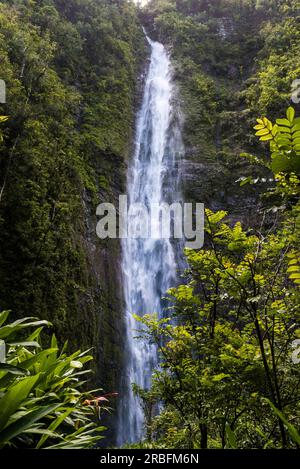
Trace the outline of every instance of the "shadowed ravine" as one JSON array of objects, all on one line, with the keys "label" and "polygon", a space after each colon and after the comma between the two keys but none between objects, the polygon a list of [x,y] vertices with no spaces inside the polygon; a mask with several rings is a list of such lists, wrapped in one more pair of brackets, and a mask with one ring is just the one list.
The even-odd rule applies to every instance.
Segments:
[{"label": "shadowed ravine", "polygon": [[[176,282],[178,259],[181,242],[168,239],[128,239],[123,240],[123,256],[122,263],[124,291],[126,310],[126,333],[125,370],[122,388],[123,392],[119,412],[118,445],[135,442],[143,437],[143,412],[137,397],[132,393],[131,382],[145,389],[150,387],[152,369],[157,365],[157,354],[156,347],[136,338],[138,325],[132,314],[142,315],[155,312],[162,317],[165,304],[162,298],[166,292]],[[177,107],[173,104],[175,95],[172,79],[170,61],[166,50],[163,45],[148,38],[151,49],[151,60],[145,86],[142,104],[137,121],[135,153],[129,170],[127,188],[129,203],[141,203],[149,209],[152,203],[171,202],[181,201],[178,170],[180,158],[183,152],[183,147],[180,130],[180,120]]]}]

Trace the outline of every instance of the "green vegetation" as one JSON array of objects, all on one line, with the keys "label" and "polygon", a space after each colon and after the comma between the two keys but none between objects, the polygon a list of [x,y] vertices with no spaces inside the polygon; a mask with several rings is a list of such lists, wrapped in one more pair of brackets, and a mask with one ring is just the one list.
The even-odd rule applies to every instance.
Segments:
[{"label": "green vegetation", "polygon": [[[0,311],[13,311],[0,313],[0,346],[5,340],[6,358],[0,365],[0,448],[91,448],[103,437],[98,417],[107,396],[93,397],[100,386],[111,392],[119,387],[124,340],[119,262],[120,248],[118,241],[100,241],[95,234],[97,204],[103,200],[114,202],[124,190],[126,168],[134,137],[134,122],[147,61],[147,46],[142,29],[143,24],[150,36],[163,42],[170,50],[179,103],[183,112],[186,155],[182,164],[184,199],[206,203],[206,246],[200,251],[186,250],[188,266],[181,285],[169,291],[171,305],[166,318],[160,321],[150,314],[143,318],[144,334],[160,348],[161,368],[155,372],[152,389],[135,389],[144,404],[146,419],[146,440],[135,446],[155,448],[300,448],[299,364],[292,362],[293,341],[299,338],[300,286],[300,129],[299,104],[289,108],[293,81],[300,78],[299,0],[152,0],[141,10],[130,0],[0,0],[0,78],[6,81],[7,103],[0,106]],[[83,366],[92,358],[78,349],[95,348],[94,375]],[[157,402],[163,402],[163,410],[157,415]],[[50,321],[55,335],[49,339]],[[91,382],[98,389],[87,392]],[[288,108],[285,118],[276,118]]]},{"label": "green vegetation", "polygon": [[[130,2],[102,0],[44,0],[38,1],[0,1],[0,77],[6,82],[7,104],[1,106],[1,114],[9,115],[9,121],[0,123],[4,138],[0,148],[0,246],[0,309],[10,309],[15,316],[36,314],[53,322],[56,335],[61,344],[68,338],[71,350],[95,346],[96,354],[95,366],[100,363],[108,370],[103,378],[108,389],[112,389],[115,385],[111,372],[118,367],[118,349],[110,345],[110,340],[120,319],[120,306],[115,293],[119,247],[112,243],[101,243],[95,234],[96,207],[101,200],[114,200],[123,189],[126,163],[131,143],[137,90],[137,77],[146,52],[142,28],[137,18],[135,6]],[[106,367],[104,356],[114,360],[115,367]],[[108,267],[106,260],[107,251],[110,259]]]},{"label": "green vegetation", "polygon": [[[262,113],[274,119],[289,105],[293,80],[300,76],[299,63],[295,58],[299,56],[299,2],[276,0],[221,0],[210,2],[203,0],[151,0],[143,10],[142,17],[151,34],[170,46],[174,65],[175,79],[178,85],[185,121],[184,137],[188,164],[185,171],[184,189],[187,200],[203,201],[212,210],[227,208],[232,220],[241,219],[253,226],[256,220],[251,213],[257,204],[257,194],[266,190],[265,179],[271,175],[256,165],[250,165],[238,155],[245,150],[262,156],[262,151],[251,134],[249,123]],[[237,187],[234,181],[250,173],[257,181],[256,186]]]},{"label": "green vegetation", "polygon": [[186,283],[168,291],[173,303],[171,318],[159,320],[147,315],[141,320],[145,327],[144,333],[159,346],[162,361],[160,370],[156,372],[152,390],[140,393],[146,408],[151,409],[156,401],[164,401],[164,410],[155,418],[148,409],[148,440],[146,446],[172,448],[275,448],[294,447],[299,444],[300,407],[299,384],[300,380],[299,367],[292,359],[292,342],[299,338],[300,298],[299,286],[300,280],[299,253],[300,221],[300,149],[297,138],[300,128],[300,118],[295,118],[294,108],[289,107],[285,119],[278,119],[274,126],[267,118],[259,119],[255,129],[260,140],[270,141],[271,158],[261,162],[271,168],[278,183],[272,190],[273,204],[267,209],[280,214],[268,227],[264,221],[268,211],[262,212],[260,229],[243,230],[240,221],[232,227],[223,221],[227,214],[224,210],[215,213],[206,209],[206,227],[207,249],[198,251],[186,250],[188,268],[185,275]]},{"label": "green vegetation", "polygon": [[[85,375],[91,372],[84,365],[92,359],[87,351],[82,353],[78,351],[68,356],[65,351],[65,346],[59,351],[56,339],[53,334],[49,348],[42,347],[41,336],[43,328],[50,327],[50,323],[32,318],[25,318],[12,322],[7,322],[9,312],[1,312],[0,317],[0,342],[7,350],[5,361],[0,363],[0,448],[8,447],[13,448],[54,448],[69,449],[88,448],[92,447],[102,438],[101,434],[105,428],[96,424],[100,417],[100,407],[90,407],[90,402],[96,402],[95,398],[91,401],[91,393],[100,392],[96,390],[83,393],[79,390],[85,382]],[[34,329],[29,334],[27,329]],[[108,401],[103,396],[101,400]]]}]

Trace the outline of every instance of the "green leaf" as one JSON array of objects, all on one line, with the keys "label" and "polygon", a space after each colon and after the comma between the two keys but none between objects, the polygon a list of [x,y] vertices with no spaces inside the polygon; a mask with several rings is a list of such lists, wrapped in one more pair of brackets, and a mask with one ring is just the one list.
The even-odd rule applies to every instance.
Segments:
[{"label": "green leaf", "polygon": [[226,432],[226,441],[228,446],[232,449],[236,449],[238,448],[236,439],[235,435],[230,426],[227,422],[226,424],[225,430]]},{"label": "green leaf", "polygon": [[0,313],[0,327],[5,323],[10,313],[10,311],[4,311]]},{"label": "green leaf", "polygon": [[273,127],[273,124],[265,117],[264,116],[263,121],[264,123],[267,128],[271,131]]},{"label": "green leaf", "polygon": [[297,430],[293,425],[288,422],[286,418],[280,410],[276,408],[274,404],[267,398],[264,398],[267,403],[268,401],[268,403],[274,412],[280,419],[283,422],[287,429],[292,439],[295,443],[300,444],[300,436]]},{"label": "green leaf", "polygon": [[7,345],[14,347],[30,347],[39,348],[41,347],[39,343],[35,341],[25,341],[23,342],[8,342]]},{"label": "green leaf", "polygon": [[287,110],[287,113],[286,113],[288,121],[291,123],[293,122],[295,116],[295,112],[294,108],[290,106]]},{"label": "green leaf", "polygon": [[11,365],[4,363],[0,363],[0,372],[7,372],[12,374],[15,375],[21,376],[30,375],[30,371],[23,368]]},{"label": "green leaf", "polygon": [[35,318],[23,318],[1,328],[0,329],[0,338],[4,339],[17,332],[25,328],[30,327],[43,325],[48,326],[52,325],[49,321],[43,320],[37,321],[33,321],[25,322],[29,319],[37,319]]},{"label": "green leaf", "polygon": [[267,135],[260,137],[261,142],[262,141],[266,141],[274,139],[272,138],[274,137],[270,134],[268,135]]},{"label": "green leaf", "polygon": [[279,130],[279,128],[277,124],[276,123],[273,127],[271,132],[274,137],[278,134]]},{"label": "green leaf", "polygon": [[288,126],[288,128],[291,124],[289,120],[285,119],[277,119],[276,122],[279,126]]},{"label": "green leaf", "polygon": [[252,184],[253,182],[253,178],[250,176],[246,177],[243,177],[238,180],[239,183],[240,181],[240,185],[241,187],[247,184]]},{"label": "green leaf", "polygon": [[[53,431],[55,431],[59,426],[70,414],[73,410],[72,406],[71,408],[69,408],[55,419],[50,425],[48,428],[48,430]],[[41,448],[47,439],[49,435],[43,435],[36,446],[36,450],[37,449]]]},{"label": "green leaf", "polygon": [[289,276],[290,279],[298,279],[296,280],[300,279],[300,270],[299,273],[294,273]]},{"label": "green leaf", "polygon": [[269,135],[270,133],[268,129],[261,129],[263,130],[259,130],[254,134],[257,136]]},{"label": "green leaf", "polygon": [[284,134],[286,135],[281,135],[279,134],[276,139],[276,142],[279,144],[290,144],[292,140],[292,136],[290,135]]},{"label": "green leaf", "polygon": [[294,133],[300,131],[300,123],[295,124],[292,128],[292,132]]},{"label": "green leaf", "polygon": [[26,430],[28,430],[31,428],[32,424],[40,420],[47,415],[52,413],[54,411],[62,404],[57,403],[48,406],[44,406],[40,407],[36,410],[30,412],[20,418],[16,420],[5,428],[4,430],[0,431],[0,444],[2,444],[21,434]]},{"label": "green leaf", "polygon": [[19,408],[22,403],[28,396],[34,386],[37,382],[39,378],[39,374],[31,377],[22,379],[11,386],[0,400],[0,430],[5,426],[8,420],[15,411]]},{"label": "green leaf", "polygon": [[298,138],[300,138],[300,130],[295,130],[297,131],[293,131],[293,136],[292,136],[294,140]]},{"label": "green leaf", "polygon": [[47,350],[42,350],[42,351],[36,354],[32,354],[34,355],[30,358],[21,362],[22,366],[28,369],[29,369],[34,365],[37,363],[39,363],[40,367],[39,367],[41,370],[41,366],[45,357],[46,357],[57,350],[55,349],[45,349]]},{"label": "green leaf", "polygon": [[212,378],[212,381],[218,382],[219,381],[223,380],[223,379],[231,376],[229,374],[221,373],[216,375],[215,374]]},{"label": "green leaf", "polygon": [[279,128],[279,132],[282,133],[291,134],[291,132],[292,132],[290,128],[281,126]]}]

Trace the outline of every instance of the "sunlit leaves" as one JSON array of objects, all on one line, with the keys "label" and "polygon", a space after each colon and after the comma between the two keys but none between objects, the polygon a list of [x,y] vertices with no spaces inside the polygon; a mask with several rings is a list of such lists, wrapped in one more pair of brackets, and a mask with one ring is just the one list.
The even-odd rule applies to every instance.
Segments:
[{"label": "sunlit leaves", "polygon": [[261,141],[266,141],[274,139],[278,129],[276,125],[274,127],[273,124],[265,117],[261,118],[263,119],[257,119],[258,124],[254,127],[256,131],[255,135],[259,137]]},{"label": "sunlit leaves", "polygon": [[[8,120],[8,116],[0,116],[0,124],[1,124],[7,121]],[[0,130],[0,144],[3,140],[3,135],[1,129]]]},{"label": "sunlit leaves", "polygon": [[[103,431],[103,427],[99,427],[91,420],[94,414],[99,415],[100,407],[84,406],[85,396],[90,394],[82,394],[79,389],[84,382],[84,376],[91,371],[83,367],[93,358],[86,352],[75,351],[71,356],[59,351],[56,338],[52,336],[50,349],[42,349],[40,341],[40,335],[43,328],[39,325],[50,326],[47,321],[36,321],[31,318],[27,318],[11,323],[5,324],[8,318],[8,313],[3,311],[0,315],[0,335],[10,340],[6,345],[7,350],[6,363],[0,364],[0,446],[40,448],[48,447],[67,448],[85,448],[93,446],[101,437],[98,433]],[[32,327],[36,329],[24,340],[18,340],[20,333]]]},{"label": "sunlit leaves", "polygon": [[290,107],[287,110],[287,118],[290,124],[292,125],[294,121],[295,113],[295,112],[294,108]]},{"label": "sunlit leaves", "polygon": [[288,260],[288,267],[287,271],[289,275],[289,278],[296,284],[300,285],[300,253],[294,250],[287,254]]},{"label": "sunlit leaves", "polygon": [[[283,223],[279,230],[265,235],[244,230],[241,223],[230,224],[225,222],[226,212],[214,212],[208,210],[206,214],[207,232],[207,249],[195,251],[187,248],[186,253],[189,266],[187,273],[187,283],[170,290],[173,306],[169,311],[173,320],[166,325],[165,320],[148,319],[142,322],[148,327],[148,336],[158,344],[163,358],[160,370],[156,371],[153,387],[165,403],[167,411],[172,411],[177,416],[178,407],[185,421],[191,421],[196,428],[204,421],[214,441],[218,440],[216,436],[220,428],[224,428],[224,411],[227,416],[227,425],[239,409],[243,416],[235,421],[234,436],[238,447],[255,444],[258,433],[262,440],[261,445],[268,447],[279,445],[278,438],[264,436],[279,424],[274,415],[262,408],[261,395],[269,395],[269,388],[266,382],[266,372],[270,373],[273,381],[275,370],[281,380],[280,391],[284,397],[286,390],[294,380],[292,366],[288,354],[288,343],[298,334],[294,320],[299,311],[299,298],[294,287],[288,280],[289,276],[298,275],[298,258],[291,245],[299,237],[289,227],[290,220]],[[199,435],[192,433],[195,445],[199,445]],[[159,419],[163,421],[163,412]],[[261,425],[262,416],[265,423]],[[294,446],[291,439],[289,445]]]}]

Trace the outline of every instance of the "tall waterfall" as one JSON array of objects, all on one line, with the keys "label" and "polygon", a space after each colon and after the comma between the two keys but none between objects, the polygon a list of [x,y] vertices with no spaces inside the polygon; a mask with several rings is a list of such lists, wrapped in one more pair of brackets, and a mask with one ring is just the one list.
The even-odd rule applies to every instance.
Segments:
[{"label": "tall waterfall", "polygon": [[[143,412],[138,399],[132,391],[131,383],[135,383],[145,389],[150,387],[152,370],[157,364],[157,354],[156,347],[142,340],[135,339],[139,325],[132,314],[142,315],[155,312],[158,316],[162,317],[165,304],[162,298],[166,292],[176,282],[178,257],[182,242],[170,239],[148,239],[124,239],[122,248],[123,252],[122,266],[124,283],[124,293],[126,309],[126,336],[125,364],[126,374],[121,391],[121,400],[119,412],[118,445],[138,441],[143,435]],[[137,121],[135,154],[129,170],[127,188],[129,204],[142,203],[149,209],[151,203],[156,203],[181,201],[179,186],[178,162],[183,151],[183,146],[180,131],[180,119],[178,115],[178,107],[174,105],[175,94],[172,81],[169,56],[163,45],[147,38],[151,48],[151,60],[145,86],[142,105]]]}]

